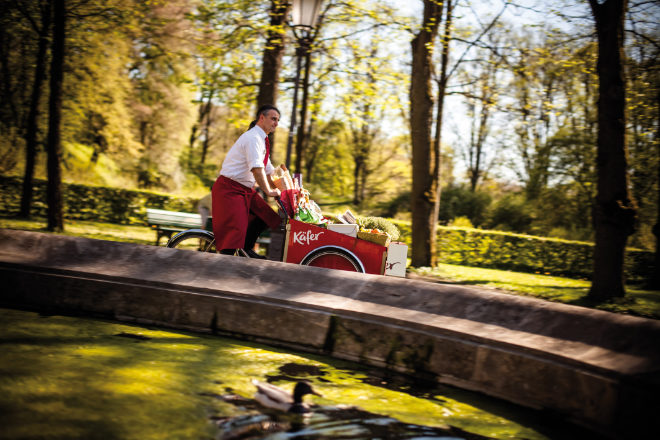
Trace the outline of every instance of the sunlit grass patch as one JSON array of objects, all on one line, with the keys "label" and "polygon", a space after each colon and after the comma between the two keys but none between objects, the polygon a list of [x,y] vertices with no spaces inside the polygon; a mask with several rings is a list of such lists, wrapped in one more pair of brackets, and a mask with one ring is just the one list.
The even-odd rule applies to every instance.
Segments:
[{"label": "sunlit grass patch", "polygon": [[[152,229],[147,226],[131,225],[121,225],[109,223],[101,223],[89,221],[65,219],[65,231],[57,234],[72,236],[79,236],[87,238],[126,242],[140,244],[155,244],[156,233]],[[40,218],[36,218],[28,220],[2,217],[0,217],[0,228],[24,230],[42,232],[46,232],[47,223],[46,219]]]},{"label": "sunlit grass patch", "polygon": [[590,281],[542,274],[533,274],[483,268],[443,264],[439,264],[436,268],[425,267],[408,269],[413,272],[422,275],[453,283],[491,288],[506,293],[529,296],[552,301],[595,308],[620,313],[632,314],[656,319],[660,319],[660,291],[653,291],[641,289],[635,286],[627,286],[627,294],[625,298],[614,299],[605,303],[593,303],[588,300],[587,295],[591,285]]}]

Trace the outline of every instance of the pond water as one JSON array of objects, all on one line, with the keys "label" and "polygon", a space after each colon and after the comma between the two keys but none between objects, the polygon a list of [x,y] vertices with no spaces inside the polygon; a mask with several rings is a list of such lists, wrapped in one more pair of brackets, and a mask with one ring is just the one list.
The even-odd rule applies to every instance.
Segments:
[{"label": "pond water", "polygon": [[[40,314],[26,311],[0,308],[0,438],[5,439],[249,439],[253,438],[338,439],[376,438],[509,439],[595,438],[590,434],[538,412],[522,409],[501,401],[455,388],[420,382],[412,378],[325,357],[294,352],[232,339],[87,318]],[[306,396],[306,401],[312,405],[312,412],[303,417],[263,408],[253,400],[255,389],[251,379],[271,382],[290,391],[297,380],[307,379],[323,397]]]}]

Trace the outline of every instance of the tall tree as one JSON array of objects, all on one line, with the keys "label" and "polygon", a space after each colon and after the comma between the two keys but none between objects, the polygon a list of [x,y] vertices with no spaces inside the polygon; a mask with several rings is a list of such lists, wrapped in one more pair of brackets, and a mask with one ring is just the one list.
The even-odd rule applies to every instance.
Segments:
[{"label": "tall tree", "polygon": [[26,149],[24,174],[20,213],[20,217],[30,218],[33,195],[33,182],[37,150],[38,134],[38,123],[43,84],[46,78],[47,53],[51,21],[51,11],[52,5],[49,0],[39,0],[38,9],[41,19],[39,25],[30,15],[28,10],[20,9],[27,16],[38,38],[35,68],[30,104],[27,119],[25,137]]},{"label": "tall tree", "polygon": [[[39,19],[32,4],[27,4],[13,0],[0,0],[0,173],[10,172],[18,166],[25,150],[25,139],[27,116],[29,105],[31,88],[26,86],[33,83],[36,42],[34,28],[38,27]],[[35,17],[36,23],[30,22],[29,18]],[[30,14],[24,14],[28,9]]]},{"label": "tall tree", "polygon": [[[268,77],[275,79],[279,76],[271,68],[277,51],[273,45],[284,44],[281,26],[270,25],[286,17],[272,15],[275,5],[286,6],[271,0],[247,1],[200,0],[187,16],[192,22],[196,30],[193,34],[196,45],[190,52],[194,59],[197,70],[194,79],[198,104],[197,119],[191,126],[192,130],[188,138],[190,164],[194,164],[191,170],[196,179],[201,176],[204,180],[214,180],[217,173],[217,166],[236,139],[254,117],[253,107],[258,99],[276,102],[277,79],[272,84]],[[269,96],[274,93],[273,98],[257,98],[260,92]],[[264,57],[272,60],[264,63]]]},{"label": "tall tree", "polygon": [[[265,104],[277,105],[277,100],[279,89],[279,77],[282,65],[282,59],[285,48],[285,41],[284,39],[286,19],[290,9],[290,3],[286,0],[272,0],[269,13],[270,19],[270,24],[267,31],[266,43],[263,54],[262,67],[262,71],[257,98],[257,109]],[[275,133],[270,134],[270,142],[271,146],[275,146]]]},{"label": "tall tree", "polygon": [[47,168],[48,172],[47,201],[48,206],[47,227],[49,231],[60,231],[64,230],[63,213],[63,204],[61,186],[61,156],[62,152],[61,141],[62,97],[66,31],[66,7],[65,0],[53,0],[53,32],[51,56],[50,79],[49,120],[47,142]]},{"label": "tall tree", "polygon": [[297,125],[296,142],[295,147],[296,157],[294,170],[298,173],[302,173],[303,169],[303,158],[306,152],[308,133],[306,130],[309,96],[310,72],[312,60],[312,53],[311,49],[305,52],[304,57],[304,72],[302,82],[302,92],[299,122]]},{"label": "tall tree", "polygon": [[626,43],[627,103],[628,147],[630,168],[631,190],[637,204],[638,226],[636,233],[630,237],[630,246],[652,249],[655,243],[655,268],[649,284],[652,288],[660,289],[660,123],[660,32],[658,32],[657,18],[660,13],[660,2],[647,2],[640,0],[630,0],[626,26],[627,38]]},{"label": "tall tree", "polygon": [[599,300],[625,296],[623,265],[627,238],[633,232],[636,213],[636,207],[628,188],[625,113],[626,98],[623,63],[623,24],[628,0],[606,0],[600,3],[596,0],[589,0],[595,23],[598,42],[598,56],[597,69],[599,81],[597,156],[597,194],[594,209],[594,219],[596,236],[593,279],[589,297]]},{"label": "tall tree", "polygon": [[499,92],[498,87],[498,77],[501,66],[501,58],[491,51],[487,51],[482,56],[477,56],[478,59],[484,58],[484,62],[479,62],[464,74],[466,86],[463,94],[468,109],[467,114],[470,118],[470,132],[465,149],[467,172],[470,190],[474,193],[479,185],[486,177],[491,164],[486,153],[487,138],[491,135],[491,127],[494,108],[497,104]]},{"label": "tall tree", "polygon": [[550,181],[553,149],[549,140],[559,124],[556,115],[559,103],[558,90],[564,78],[568,56],[565,52],[566,42],[560,45],[548,38],[540,45],[533,40],[533,35],[526,33],[514,39],[513,49],[509,57],[512,79],[508,87],[509,92],[513,94],[509,114],[512,119],[515,137],[515,145],[521,163],[516,172],[524,183],[526,200],[533,201],[539,199]]},{"label": "tall tree", "polygon": [[438,202],[437,177],[433,168],[431,129],[433,102],[431,94],[431,68],[432,52],[442,15],[443,2],[436,0],[424,0],[424,6],[422,26],[412,41],[412,64],[410,94],[410,119],[412,150],[412,170],[413,178],[411,198],[412,222],[412,266],[432,266],[435,262],[435,250],[437,225],[436,206]]},{"label": "tall tree", "polygon": [[[133,44],[135,53],[130,75],[135,89],[132,97],[135,101],[132,105],[135,118],[137,122],[139,141],[143,147],[138,178],[139,185],[146,188],[158,186],[169,188],[175,187],[180,164],[179,156],[187,141],[185,134],[194,122],[193,91],[190,84],[194,69],[190,54],[193,49],[189,36],[193,33],[191,20],[186,19],[194,8],[191,2],[184,0],[159,0],[138,5],[144,10],[141,28]],[[185,130],[172,130],[172,127],[185,127]]]},{"label": "tall tree", "polygon": [[[401,77],[390,67],[388,58],[380,55],[386,48],[384,44],[386,34],[375,34],[370,42],[356,41],[347,52],[351,57],[352,70],[346,74],[345,91],[339,104],[345,115],[346,127],[348,134],[347,141],[353,161],[353,204],[362,205],[371,195],[382,193],[383,187],[382,183],[375,183],[381,176],[395,177],[392,173],[386,172],[388,164],[382,163],[381,159],[387,160],[388,154],[382,155],[382,148],[386,142],[382,133],[387,130],[380,122],[388,119],[388,111],[397,106],[395,95],[382,93],[382,89],[397,90],[402,86]],[[389,153],[396,154],[396,149],[392,149]]]},{"label": "tall tree", "polygon": [[[320,13],[314,28],[308,31],[303,31],[302,35],[296,35],[299,42],[296,52],[298,59],[298,64],[297,69],[300,70],[300,63],[304,60],[304,70],[302,82],[302,92],[299,119],[296,114],[290,116],[298,121],[297,126],[295,153],[296,156],[294,169],[296,173],[303,173],[303,159],[306,153],[307,145],[310,134],[306,127],[308,116],[309,91],[310,83],[310,75],[312,63],[312,55],[317,49],[315,42],[322,30],[327,12],[332,9],[333,4],[329,3],[324,10]],[[298,78],[299,73],[298,71],[296,78]]]},{"label": "tall tree", "polygon": [[[656,222],[652,229],[656,239],[655,262],[655,268],[653,277],[650,283],[651,288],[660,289],[660,188],[656,203]],[[660,157],[660,88],[658,86],[657,101],[657,126],[656,135],[657,157]],[[658,186],[660,187],[660,160],[658,160],[657,167],[657,172]],[[660,78],[657,78],[659,86],[660,86]]]},{"label": "tall tree", "polygon": [[436,200],[434,218],[438,218],[440,210],[440,206],[442,183],[442,177],[441,173],[442,167],[442,134],[444,110],[444,105],[449,77],[448,72],[450,48],[453,26],[453,16],[454,0],[445,0],[445,12],[444,29],[441,39],[441,54],[439,71],[436,78],[438,93],[437,91],[436,109],[435,133],[433,146],[434,156],[433,173],[438,183],[436,187]]}]

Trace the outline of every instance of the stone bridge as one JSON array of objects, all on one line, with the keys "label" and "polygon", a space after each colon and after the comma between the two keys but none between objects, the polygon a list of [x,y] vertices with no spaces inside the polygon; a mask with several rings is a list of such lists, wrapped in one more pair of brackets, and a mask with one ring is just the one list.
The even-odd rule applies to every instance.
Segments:
[{"label": "stone bridge", "polygon": [[498,397],[528,407],[546,410],[613,438],[643,438],[650,432],[660,433],[660,322],[468,287],[339,271],[150,246],[0,229],[0,301],[4,306],[93,315],[119,320],[225,335],[345,359],[382,367]]}]

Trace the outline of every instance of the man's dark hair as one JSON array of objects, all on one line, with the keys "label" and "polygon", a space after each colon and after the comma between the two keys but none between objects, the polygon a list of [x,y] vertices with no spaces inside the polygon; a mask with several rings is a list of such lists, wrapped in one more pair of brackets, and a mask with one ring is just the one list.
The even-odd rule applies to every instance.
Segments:
[{"label": "man's dark hair", "polygon": [[265,115],[268,111],[273,110],[275,110],[281,117],[281,113],[278,108],[271,104],[264,104],[258,109],[256,117],[258,121],[260,115],[264,114]]},{"label": "man's dark hair", "polygon": [[281,115],[281,113],[278,108],[271,104],[265,104],[260,107],[257,112],[255,120],[251,121],[248,130],[253,128],[255,126],[259,119],[260,115],[264,114],[265,115],[268,111],[273,110],[277,111],[278,115],[282,116]]}]

